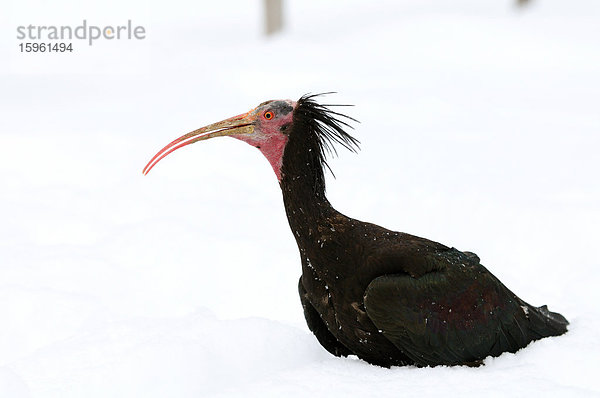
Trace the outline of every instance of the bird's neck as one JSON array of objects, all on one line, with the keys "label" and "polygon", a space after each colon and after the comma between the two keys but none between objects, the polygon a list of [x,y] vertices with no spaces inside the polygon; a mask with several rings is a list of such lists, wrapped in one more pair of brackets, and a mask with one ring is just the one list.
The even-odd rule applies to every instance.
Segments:
[{"label": "bird's neck", "polygon": [[287,215],[289,220],[297,218],[307,221],[317,222],[321,218],[328,216],[334,210],[325,195],[324,188],[316,184],[312,175],[293,175],[285,174],[280,181],[284,203]]},{"label": "bird's neck", "polygon": [[300,246],[300,241],[309,242],[316,233],[315,229],[324,224],[336,211],[330,204],[325,195],[325,185],[324,174],[317,153],[318,149],[316,145],[312,146],[310,143],[300,142],[290,139],[285,149],[281,170],[282,176],[280,183],[287,217],[291,228]]}]

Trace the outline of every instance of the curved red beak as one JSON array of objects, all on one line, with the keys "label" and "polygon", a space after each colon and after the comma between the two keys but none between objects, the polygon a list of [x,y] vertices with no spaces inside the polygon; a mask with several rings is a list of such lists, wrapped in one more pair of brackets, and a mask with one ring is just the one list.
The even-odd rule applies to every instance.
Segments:
[{"label": "curved red beak", "polygon": [[253,124],[257,116],[253,114],[252,111],[197,129],[178,138],[167,145],[156,154],[148,163],[143,170],[144,175],[148,174],[151,169],[162,159],[172,152],[180,148],[199,141],[221,136],[226,136],[244,134],[250,134],[254,132],[254,126]]}]

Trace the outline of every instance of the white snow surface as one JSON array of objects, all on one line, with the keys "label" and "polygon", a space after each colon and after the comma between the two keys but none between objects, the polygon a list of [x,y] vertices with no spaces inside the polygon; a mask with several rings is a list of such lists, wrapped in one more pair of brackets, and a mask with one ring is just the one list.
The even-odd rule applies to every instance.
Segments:
[{"label": "white snow surface", "polygon": [[[286,31],[268,40],[261,35],[262,2],[108,1],[83,2],[16,0],[5,5],[0,16],[0,110],[0,397],[346,397],[350,396],[411,397],[600,396],[599,228],[600,224],[600,3],[595,0],[533,0],[530,7],[518,8],[510,1],[455,0],[347,1],[286,0]],[[360,121],[353,133],[363,144],[358,156],[343,150],[330,162],[337,178],[327,177],[329,199],[337,209],[350,216],[477,253],[488,268],[524,300],[564,314],[572,322],[566,335],[537,342],[518,352],[486,359],[483,367],[379,368],[354,358],[335,358],[322,349],[305,325],[296,289],[300,272],[299,255],[285,217],[279,187],[267,161],[256,150],[234,139],[216,139],[187,147],[166,158],[145,178],[140,170],[169,141],[195,128],[247,111],[265,100],[328,91],[338,91],[321,101],[356,105],[343,110]],[[130,19],[146,27],[147,37],[143,41],[75,42],[73,54],[19,54],[16,26],[80,24],[83,18],[98,25],[120,24]]]}]

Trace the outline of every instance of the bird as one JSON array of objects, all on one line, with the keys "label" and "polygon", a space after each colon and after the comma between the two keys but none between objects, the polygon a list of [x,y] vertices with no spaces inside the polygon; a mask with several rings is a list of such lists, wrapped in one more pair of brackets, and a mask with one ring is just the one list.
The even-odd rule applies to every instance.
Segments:
[{"label": "bird", "polygon": [[257,148],[266,158],[274,171],[281,189],[286,216],[300,253],[302,273],[297,287],[307,325],[324,349],[338,357],[355,356],[373,365],[386,367],[410,365],[420,367],[444,365],[480,366],[485,358],[519,350],[535,340],[565,333],[569,323],[561,314],[549,311],[547,306],[535,307],[520,299],[481,264],[478,255],[422,238],[351,218],[334,209],[326,197],[324,171],[329,168],[328,159],[340,147],[357,152],[360,142],[347,132],[356,120],[332,109],[335,105],[320,104],[320,94],[306,94],[297,100],[269,100],[247,112],[193,131],[174,140],[157,153],[142,171],[145,175],[163,158],[178,149],[196,142],[222,136],[233,137]]}]

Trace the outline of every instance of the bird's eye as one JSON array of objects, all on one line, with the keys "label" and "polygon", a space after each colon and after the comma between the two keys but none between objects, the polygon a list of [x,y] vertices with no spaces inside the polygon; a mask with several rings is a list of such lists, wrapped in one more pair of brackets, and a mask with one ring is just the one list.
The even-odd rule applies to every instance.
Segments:
[{"label": "bird's eye", "polygon": [[273,112],[269,111],[266,111],[264,114],[264,118],[268,120],[271,120],[274,116]]}]

